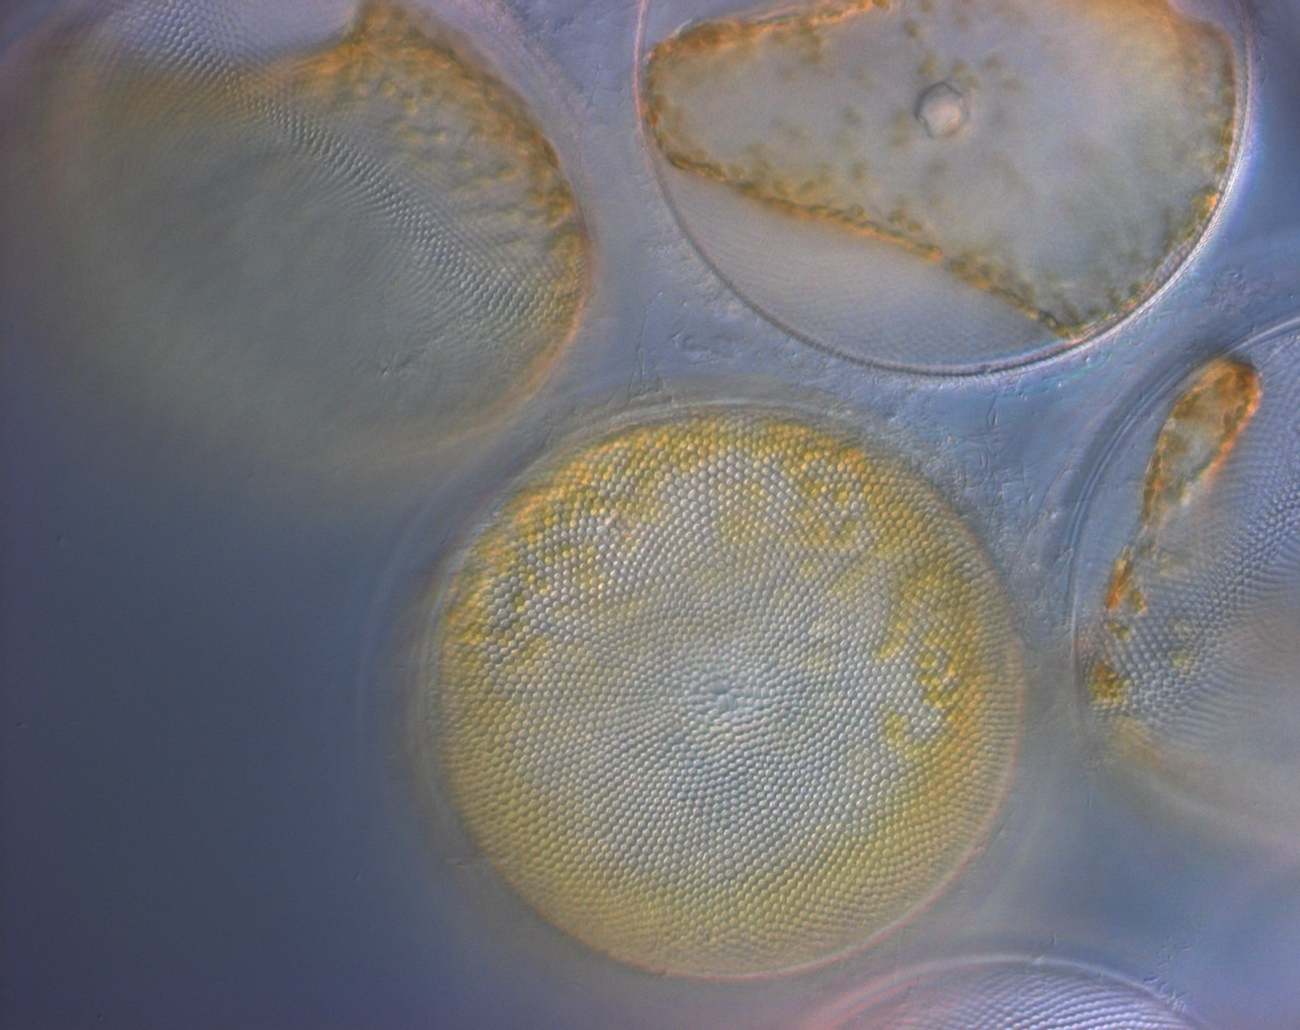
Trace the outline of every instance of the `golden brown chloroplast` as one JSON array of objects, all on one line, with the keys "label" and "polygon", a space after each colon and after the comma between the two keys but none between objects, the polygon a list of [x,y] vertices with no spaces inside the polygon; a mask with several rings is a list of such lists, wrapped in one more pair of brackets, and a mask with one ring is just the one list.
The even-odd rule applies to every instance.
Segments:
[{"label": "golden brown chloroplast", "polygon": [[1080,647],[1084,701],[1104,754],[1115,768],[1219,825],[1294,843],[1299,818],[1300,695],[1296,692],[1300,542],[1296,500],[1300,493],[1294,446],[1296,401],[1290,338],[1212,361],[1179,383],[1151,445],[1133,527],[1111,562],[1097,597],[1087,598]]},{"label": "golden brown chloroplast", "polygon": [[432,763],[478,847],[528,902],[555,924],[592,947],[646,968],[703,976],[755,975],[816,962],[867,942],[932,898],[982,839],[1006,786],[1018,738],[1022,683],[1019,644],[1002,586],[971,531],[929,485],[892,459],[846,436],[787,415],[723,408],[688,411],[615,429],[561,453],[529,475],[478,532],[456,564],[424,645],[422,687]]},{"label": "golden brown chloroplast", "polygon": [[646,66],[644,104],[654,140],[671,165],[717,180],[769,206],[892,241],[934,259],[968,282],[994,293],[1062,336],[1073,336],[1126,311],[1152,292],[1204,227],[1219,200],[1232,149],[1237,92],[1232,45],[1221,29],[1181,16],[1163,0],[838,0],[768,17],[722,19],[690,25],[654,48]]}]

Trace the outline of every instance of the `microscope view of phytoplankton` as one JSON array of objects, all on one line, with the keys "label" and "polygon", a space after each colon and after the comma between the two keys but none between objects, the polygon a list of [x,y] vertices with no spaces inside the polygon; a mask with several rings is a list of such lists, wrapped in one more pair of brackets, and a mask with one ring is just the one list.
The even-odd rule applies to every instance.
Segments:
[{"label": "microscope view of phytoplankton", "polygon": [[872,939],[934,895],[978,844],[1004,791],[1018,738],[1022,682],[1019,643],[1000,583],[971,532],[927,484],[892,461],[838,435],[783,415],[707,409],[616,429],[569,451],[532,474],[477,533],[452,574],[425,647],[427,732],[434,763],[478,847],[528,902],[553,923],[596,949],[642,967],[701,977],[757,975],[819,961]]},{"label": "microscope view of phytoplankton", "polygon": [[868,998],[863,1006],[848,1006],[848,1012],[810,1021],[800,1030],[1193,1030],[1165,1000],[1123,981],[1114,981],[1094,969],[1057,966],[1039,961],[981,960],[931,970]]},{"label": "microscope view of phytoplankton", "polygon": [[66,29],[51,48],[31,137],[33,208],[27,228],[52,306],[77,316],[76,331],[109,380],[147,385],[151,398],[214,433],[252,425],[266,440],[291,433],[344,446],[361,440],[383,455],[466,428],[535,384],[574,332],[586,288],[586,241],[573,195],[550,146],[521,100],[436,25],[379,0],[364,5],[350,30],[332,44],[308,53],[260,61],[238,53],[238,40],[200,32],[204,5],[133,5],[85,28]]},{"label": "microscope view of phytoplankton", "polygon": [[1283,403],[1251,456],[1240,455],[1243,433],[1256,423],[1263,396],[1260,373],[1242,360],[1221,358],[1200,372],[1175,401],[1158,435],[1147,468],[1138,522],[1130,542],[1116,559],[1102,597],[1096,626],[1084,642],[1084,687],[1089,710],[1113,752],[1200,803],[1233,805],[1238,816],[1264,801],[1258,811],[1274,821],[1300,814],[1293,798],[1298,775],[1295,754],[1300,715],[1296,705],[1295,590],[1297,534],[1295,473],[1271,459],[1280,427],[1289,442],[1292,407]]},{"label": "microscope view of phytoplankton", "polygon": [[689,26],[653,49],[645,71],[644,108],[654,139],[671,165],[718,180],[767,205],[887,239],[934,259],[968,282],[996,294],[1062,336],[1075,336],[1132,308],[1152,291],[1199,234],[1219,200],[1232,148],[1237,97],[1231,44],[1221,30],[1176,14],[1164,0],[859,0],[762,18],[708,21]]}]

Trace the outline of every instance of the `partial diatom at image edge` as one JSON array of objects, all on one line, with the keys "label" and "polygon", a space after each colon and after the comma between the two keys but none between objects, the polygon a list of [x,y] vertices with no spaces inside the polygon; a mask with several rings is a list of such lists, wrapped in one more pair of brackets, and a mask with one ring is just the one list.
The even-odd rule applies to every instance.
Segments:
[{"label": "partial diatom at image edge", "polygon": [[[1148,685],[1140,679],[1135,683],[1133,663],[1149,659],[1145,645],[1135,651],[1149,632],[1167,628],[1168,612],[1161,610],[1157,594],[1182,580],[1190,570],[1173,566],[1169,539],[1205,504],[1204,494],[1213,489],[1217,473],[1257,411],[1263,393],[1259,374],[1252,366],[1238,359],[1215,359],[1183,386],[1160,429],[1144,477],[1138,524],[1132,538],[1114,562],[1102,603],[1104,614],[1094,655],[1088,662],[1084,686],[1095,717],[1113,725],[1114,731],[1134,745],[1143,733],[1134,705]],[[1168,656],[1171,673],[1188,662],[1176,653]],[[1189,624],[1184,635],[1198,632]]]},{"label": "partial diatom at image edge", "polygon": [[422,649],[420,681],[434,770],[477,845],[518,893],[551,922],[593,948],[643,968],[704,977],[755,976],[825,960],[869,942],[932,898],[979,844],[1006,787],[1018,740],[1022,682],[1019,642],[1001,585],[969,530],[926,483],[891,460],[827,430],[772,413],[707,410],[623,427],[542,463],[482,526],[454,566]]},{"label": "partial diatom at image edge", "polygon": [[1293,801],[1300,772],[1295,756],[1300,737],[1300,709],[1293,691],[1300,653],[1294,642],[1300,611],[1294,595],[1300,578],[1300,482],[1293,457],[1295,379],[1272,341],[1208,362],[1181,382],[1165,408],[1147,460],[1131,528],[1092,597],[1079,597],[1083,617],[1078,644],[1081,701],[1101,754],[1113,770],[1152,788],[1179,809],[1196,812],[1201,823],[1284,842],[1300,828],[1300,806]]},{"label": "partial diatom at image edge", "polygon": [[353,27],[337,42],[308,54],[252,64],[204,48],[190,53],[183,23],[142,47],[127,29],[137,8],[63,33],[47,62],[40,124],[30,129],[37,170],[22,187],[48,216],[26,228],[43,275],[39,293],[84,366],[145,405],[224,443],[233,437],[272,449],[291,436],[306,450],[380,463],[482,424],[536,390],[576,331],[587,291],[590,246],[574,193],[525,101],[436,23],[379,0],[362,6]]},{"label": "partial diatom at image edge", "polygon": [[1193,1030],[1195,1026],[1164,999],[1105,970],[1042,960],[978,957],[945,965],[941,963],[893,978],[893,982],[869,988],[801,1026],[801,1030],[973,1030],[977,1028],[1031,1030]]}]

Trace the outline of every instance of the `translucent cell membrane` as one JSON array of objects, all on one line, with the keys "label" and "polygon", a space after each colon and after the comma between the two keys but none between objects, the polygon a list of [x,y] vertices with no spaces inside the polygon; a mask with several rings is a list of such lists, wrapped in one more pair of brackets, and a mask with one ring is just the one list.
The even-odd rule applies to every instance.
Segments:
[{"label": "translucent cell membrane", "polygon": [[[1233,144],[1236,94],[1232,45],[1224,31],[1175,13],[1163,0],[863,0],[831,3],[766,17],[716,20],[691,25],[654,47],[644,73],[644,105],[653,140],[671,166],[736,190],[758,206],[893,246],[896,269],[861,268],[862,288],[874,301],[873,280],[894,275],[934,279],[917,264],[933,263],[1059,337],[1076,338],[1123,314],[1152,292],[1199,234],[1218,203]],[[777,248],[764,261],[743,262],[740,286],[799,330],[863,354],[911,364],[962,365],[974,359],[1014,357],[996,343],[970,344],[961,318],[980,320],[974,331],[1008,332],[1031,350],[1040,340],[969,300],[942,315],[949,342],[932,341],[900,312],[879,340],[852,341],[781,290],[787,251]],[[723,226],[695,187],[673,189],[691,211],[691,226],[706,253],[728,253],[743,235]],[[942,297],[943,287],[930,282],[923,290]]]},{"label": "translucent cell membrane", "polygon": [[833,1012],[813,1021],[806,1030],[960,1030],[1190,1030],[1191,1024],[1171,1010],[1165,1002],[1136,987],[1089,969],[1050,964],[1032,965],[1026,962],[989,960],[930,970],[835,1008]]},{"label": "translucent cell membrane", "polygon": [[[1140,436],[1149,450],[1128,538],[1083,606],[1080,646],[1085,703],[1106,753],[1126,772],[1138,771],[1174,796],[1217,812],[1220,819],[1293,838],[1300,829],[1300,518],[1300,475],[1295,448],[1297,393],[1292,361],[1280,360],[1274,345],[1248,348],[1196,371],[1159,409],[1160,427],[1154,437]],[[1120,470],[1131,468],[1138,443],[1128,443],[1113,460]],[[1132,473],[1116,472],[1115,483],[1134,483]],[[1092,507],[1117,491],[1103,487]]]},{"label": "translucent cell membrane", "polygon": [[79,340],[81,360],[121,389],[147,388],[148,402],[216,437],[253,433],[263,445],[290,439],[328,453],[355,447],[374,462],[475,424],[534,385],[573,334],[585,291],[585,236],[573,196],[550,145],[520,99],[438,26],[379,0],[366,4],[342,39],[309,53],[254,63],[237,32],[204,6],[134,5],[92,26],[65,31],[46,49],[39,102],[31,119],[27,193],[34,206],[15,211],[39,268],[42,299]]},{"label": "translucent cell membrane", "polygon": [[753,975],[814,962],[873,938],[935,893],[979,841],[1004,790],[1018,735],[1022,675],[1018,642],[999,581],[969,530],[926,483],[887,458],[826,430],[777,414],[708,409],[611,431],[562,454],[530,475],[478,532],[452,574],[426,645],[427,730],[435,763],[478,846],[527,900],[555,924],[591,946],[639,966],[691,975]]}]

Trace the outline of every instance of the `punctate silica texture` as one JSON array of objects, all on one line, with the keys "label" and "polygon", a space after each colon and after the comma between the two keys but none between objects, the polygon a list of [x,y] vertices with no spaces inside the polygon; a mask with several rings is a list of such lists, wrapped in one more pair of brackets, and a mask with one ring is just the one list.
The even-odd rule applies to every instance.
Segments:
[{"label": "punctate silica texture", "polygon": [[1123,981],[1114,980],[1096,970],[1025,961],[985,959],[929,971],[867,996],[864,1002],[839,1006],[839,1011],[809,1022],[802,1030],[1044,1030],[1193,1030],[1164,1000]]},{"label": "punctate silica texture", "polygon": [[[1159,752],[1160,724],[1198,707],[1193,701],[1198,671],[1204,672],[1234,600],[1243,597],[1241,587],[1222,592],[1196,574],[1210,572],[1223,555],[1195,552],[1212,540],[1215,526],[1198,524],[1198,518],[1223,514],[1209,498],[1218,472],[1259,407],[1263,389],[1256,369],[1240,360],[1218,359],[1199,372],[1176,399],[1157,437],[1145,476],[1140,517],[1131,543],[1117,557],[1104,595],[1102,625],[1086,673],[1087,696],[1096,716],[1131,747]],[[1257,570],[1242,569],[1232,578],[1253,576]]]},{"label": "punctate silica texture", "polygon": [[995,294],[1063,336],[1075,336],[1130,309],[1154,290],[1199,234],[1218,202],[1232,151],[1237,93],[1232,45],[1221,29],[1182,16],[1161,0],[860,0],[832,3],[764,18],[715,20],[691,25],[654,48],[645,70],[644,105],[655,142],[672,165],[724,183],[766,205],[892,241],[934,259],[968,282]]},{"label": "punctate silica texture", "polygon": [[[1127,640],[1129,619],[1144,615],[1148,605],[1142,583],[1148,574],[1161,575],[1160,555],[1167,522],[1196,501],[1198,493],[1208,489],[1214,475],[1258,409],[1262,390],[1256,370],[1243,362],[1225,359],[1210,363],[1175,402],[1157,438],[1145,477],[1140,522],[1133,543],[1117,558],[1103,604],[1109,615],[1107,625],[1109,634]],[[1115,686],[1115,676],[1103,662],[1093,668],[1094,694],[1099,698]]]},{"label": "punctate silica texture", "polygon": [[486,522],[455,565],[424,645],[422,688],[432,764],[478,847],[527,901],[552,922],[594,948],[643,967],[700,976],[756,975],[815,962],[871,940],[933,896],[981,841],[1005,788],[1018,739],[1022,686],[1019,639],[999,580],[970,530],[927,484],[895,462],[827,429],[784,415],[718,407],[621,427],[566,451],[535,470]]},{"label": "punctate silica texture", "polygon": [[1296,690],[1300,665],[1300,478],[1295,459],[1294,340],[1286,339],[1206,364],[1183,382],[1165,410],[1147,462],[1136,520],[1096,597],[1086,599],[1080,647],[1084,700],[1104,751],[1115,767],[1225,825],[1293,842],[1300,819],[1297,789],[1300,784],[1300,697]]},{"label": "punctate silica texture", "polygon": [[151,404],[217,438],[251,434],[272,447],[292,438],[337,460],[353,447],[362,461],[381,461],[474,425],[534,387],[574,333],[586,289],[586,237],[571,189],[543,132],[521,98],[486,69],[465,44],[433,22],[377,0],[363,5],[352,27],[339,40],[309,52],[262,60],[240,52],[237,32],[223,39],[220,18],[200,5],[133,5],[89,25],[63,29],[47,49],[38,104],[29,116],[26,193],[34,204],[16,212],[41,275],[39,293],[77,341],[79,360],[121,390],[144,391]]}]

